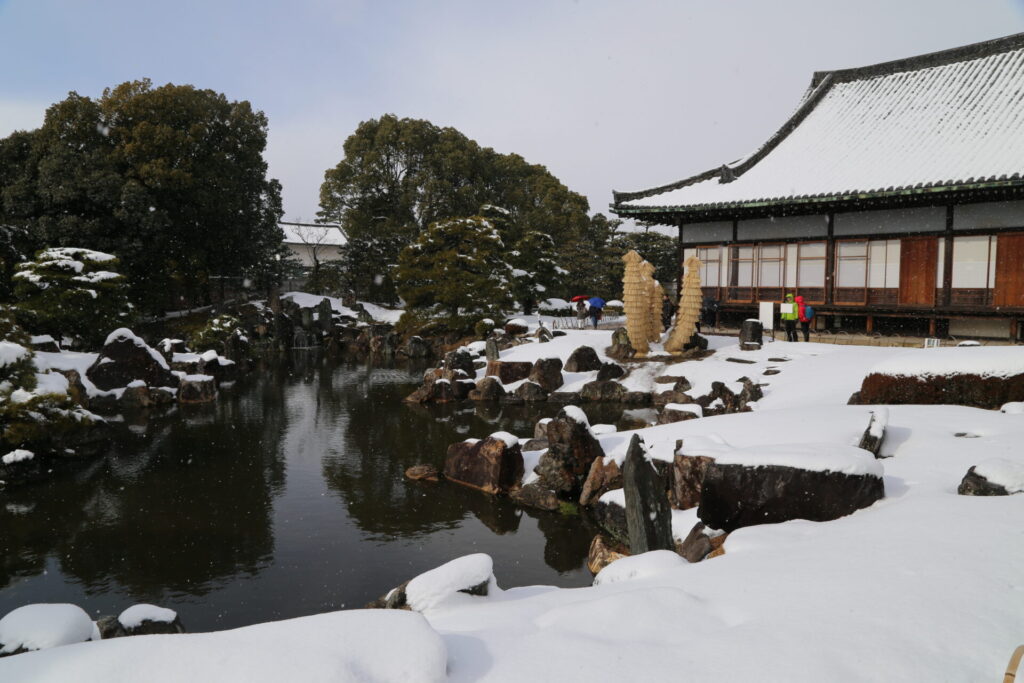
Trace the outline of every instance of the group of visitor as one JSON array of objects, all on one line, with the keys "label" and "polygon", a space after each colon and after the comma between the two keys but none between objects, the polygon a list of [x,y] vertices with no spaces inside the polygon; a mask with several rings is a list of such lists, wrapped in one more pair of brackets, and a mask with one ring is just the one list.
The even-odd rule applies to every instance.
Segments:
[{"label": "group of visitor", "polygon": [[599,297],[577,297],[576,306],[577,329],[585,329],[587,318],[590,318],[593,328],[597,329],[599,320],[603,317],[603,308],[606,302]]},{"label": "group of visitor", "polygon": [[795,296],[790,293],[785,295],[785,300],[780,307],[780,315],[786,334],[786,341],[793,342],[799,341],[796,329],[797,321],[800,325],[805,342],[809,342],[810,323],[814,316],[814,308],[806,304],[802,296]]}]

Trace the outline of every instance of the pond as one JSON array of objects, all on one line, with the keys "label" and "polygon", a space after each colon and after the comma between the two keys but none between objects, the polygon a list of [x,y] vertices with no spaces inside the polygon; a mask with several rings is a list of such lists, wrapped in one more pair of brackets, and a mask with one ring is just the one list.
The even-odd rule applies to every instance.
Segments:
[{"label": "pond", "polygon": [[347,608],[358,608],[404,581],[456,557],[477,551],[492,555],[499,586],[542,584],[570,587],[591,584],[585,556],[595,530],[582,517],[520,510],[508,501],[455,485],[406,481],[402,472],[418,462],[441,466],[448,443],[501,430],[530,436],[536,418],[557,413],[558,406],[421,406],[402,403],[422,376],[422,368],[337,365],[308,352],[261,370],[222,392],[219,402],[120,427],[117,442],[109,454],[72,473],[55,473],[51,481],[0,492],[0,615],[32,602],[72,602],[94,615],[115,614],[135,603],[147,602],[175,609],[190,632],[214,630]]}]

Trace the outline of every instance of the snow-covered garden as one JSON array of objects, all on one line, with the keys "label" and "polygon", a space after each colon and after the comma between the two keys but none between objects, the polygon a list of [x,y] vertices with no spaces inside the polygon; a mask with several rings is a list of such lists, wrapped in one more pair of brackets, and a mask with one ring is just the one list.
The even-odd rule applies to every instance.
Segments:
[{"label": "snow-covered garden", "polygon": [[[487,556],[471,553],[410,582],[386,597],[408,610],[351,610],[207,634],[143,636],[64,645],[90,636],[81,628],[66,639],[41,637],[36,620],[28,628],[0,621],[0,639],[9,651],[25,644],[62,645],[0,660],[0,680],[137,680],[140,670],[125,663],[144,662],[147,680],[376,680],[518,681],[523,680],[997,680],[1021,638],[1024,495],[958,495],[968,469],[1011,494],[1024,491],[1024,414],[1016,402],[995,411],[955,405],[847,405],[868,374],[943,376],[965,371],[1002,381],[1022,373],[1022,348],[899,349],[770,342],[761,351],[741,351],[733,338],[709,337],[713,356],[677,363],[653,349],[649,363],[622,363],[630,372],[619,380],[629,391],[654,393],[671,378],[686,378],[693,396],[707,394],[713,382],[732,383],[744,376],[759,384],[761,395],[742,412],[694,418],[624,432],[588,424],[607,461],[623,462],[633,434],[642,436],[649,460],[671,462],[679,451],[749,468],[776,467],[882,478],[885,497],[844,517],[820,523],[804,519],[736,527],[712,557],[692,564],[672,551],[660,550],[615,560],[598,573],[593,587],[578,589],[504,585]],[[564,365],[579,346],[591,346],[605,364],[613,332],[585,330],[501,350],[502,362],[529,362],[558,357]],[[698,508],[672,509],[672,534],[682,542],[698,521]],[[866,430],[885,431],[877,457],[857,447]],[[578,390],[598,374],[564,372],[561,392]],[[600,500],[607,505],[624,504],[622,488],[606,491]],[[526,482],[540,453],[524,452]],[[505,442],[524,444],[533,434],[500,435]],[[51,629],[71,632],[57,617]]]}]

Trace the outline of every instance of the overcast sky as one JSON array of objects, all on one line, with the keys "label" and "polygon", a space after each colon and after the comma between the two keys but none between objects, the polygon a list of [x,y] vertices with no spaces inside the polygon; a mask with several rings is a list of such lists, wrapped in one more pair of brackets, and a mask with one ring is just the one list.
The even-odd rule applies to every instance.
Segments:
[{"label": "overcast sky", "polygon": [[148,76],[157,86],[169,82],[213,89],[264,111],[271,121],[267,156],[271,175],[283,182],[286,219],[313,220],[324,171],[341,160],[343,141],[360,122],[389,112],[457,128],[481,144],[544,165],[572,189],[587,195],[592,211],[607,212],[612,190],[633,190],[666,183],[740,157],[765,140],[792,111],[815,70],[852,67],[928,52],[1024,31],[1024,0],[860,0],[853,3],[824,0],[630,1],[566,0],[348,0],[89,0],[0,0],[0,136],[40,125],[46,107],[73,91],[98,98],[104,87]]}]

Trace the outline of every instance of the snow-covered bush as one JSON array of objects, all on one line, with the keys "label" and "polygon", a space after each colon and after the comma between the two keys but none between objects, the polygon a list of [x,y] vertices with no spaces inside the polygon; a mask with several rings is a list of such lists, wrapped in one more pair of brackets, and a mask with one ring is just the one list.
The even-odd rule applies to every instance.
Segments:
[{"label": "snow-covered bush", "polygon": [[117,272],[118,260],[112,255],[86,249],[66,247],[46,249],[37,253],[35,259],[19,264],[13,278],[18,319],[24,327],[35,333],[49,334],[58,339],[65,337],[76,337],[90,344],[101,342],[110,330],[130,322],[132,308],[128,301],[126,279]]},{"label": "snow-covered bush", "polygon": [[200,351],[213,349],[223,353],[232,339],[245,339],[245,333],[238,318],[226,314],[213,317],[207,324],[192,335],[190,341],[190,347]]},{"label": "snow-covered bush", "polygon": [[0,448],[4,452],[19,448],[27,448],[37,453],[62,453],[66,447],[86,438],[88,431],[100,418],[76,405],[67,395],[53,393],[38,395],[30,393],[22,389],[17,389],[13,392],[0,394],[0,423],[3,427],[0,433]]},{"label": "snow-covered bush", "polygon": [[33,359],[34,353],[29,346],[30,336],[17,324],[11,307],[0,305],[0,355],[0,392],[7,393],[14,388],[33,389],[36,383]]}]

